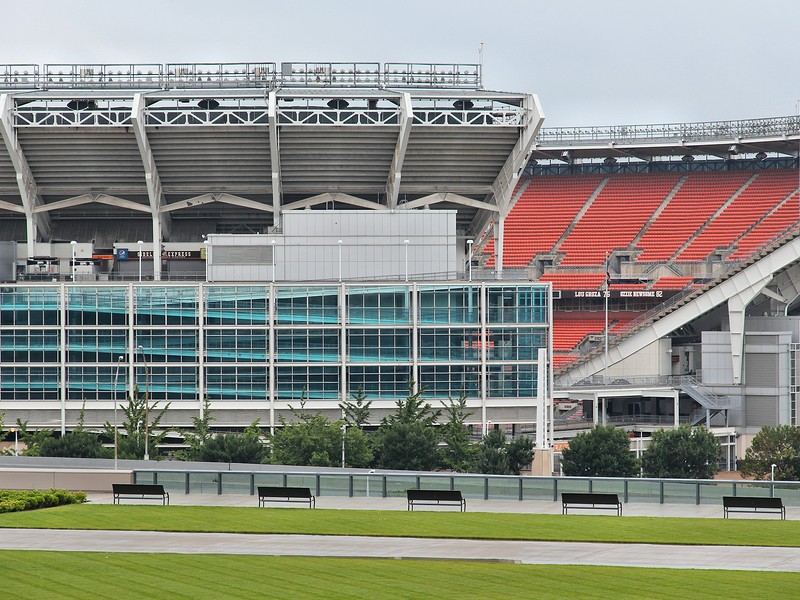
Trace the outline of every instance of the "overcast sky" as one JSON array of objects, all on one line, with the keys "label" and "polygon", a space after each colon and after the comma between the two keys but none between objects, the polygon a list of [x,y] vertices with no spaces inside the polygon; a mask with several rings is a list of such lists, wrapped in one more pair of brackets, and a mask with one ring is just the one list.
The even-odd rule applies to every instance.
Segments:
[{"label": "overcast sky", "polygon": [[488,89],[538,93],[546,116],[545,127],[679,122],[755,118],[796,114],[800,90],[800,0],[603,0],[527,0],[402,0],[398,2],[347,0],[298,1],[246,0],[160,0],[148,2],[36,0],[3,4],[3,34],[0,38],[0,63],[111,63],[340,61],[477,63],[479,43],[484,42],[484,83]]}]

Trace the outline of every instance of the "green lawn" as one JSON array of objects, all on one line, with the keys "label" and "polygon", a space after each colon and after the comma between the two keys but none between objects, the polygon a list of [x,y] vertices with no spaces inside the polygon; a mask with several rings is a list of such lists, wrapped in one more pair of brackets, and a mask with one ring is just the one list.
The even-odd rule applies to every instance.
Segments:
[{"label": "green lawn", "polygon": [[597,516],[591,515],[540,515],[536,514],[380,511],[276,508],[80,504],[25,512],[0,514],[0,527],[139,530],[383,536],[527,540],[719,545],[800,546],[800,521],[788,521],[738,518],[731,519]]},{"label": "green lawn", "polygon": [[599,599],[688,598],[786,598],[788,591],[800,587],[800,574],[785,573],[508,564],[480,562],[241,556],[152,554],[115,554],[72,552],[18,552],[0,551],[0,562],[3,566],[3,593],[10,598],[62,599],[111,598],[117,600],[145,598],[191,599],[204,598],[283,598],[304,599],[364,598],[369,600],[388,598],[486,599],[499,598],[595,598]]}]

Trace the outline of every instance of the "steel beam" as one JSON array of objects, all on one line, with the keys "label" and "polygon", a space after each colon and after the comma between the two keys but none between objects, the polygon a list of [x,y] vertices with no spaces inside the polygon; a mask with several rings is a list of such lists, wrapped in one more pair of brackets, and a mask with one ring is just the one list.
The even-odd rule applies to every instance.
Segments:
[{"label": "steel beam", "polygon": [[17,183],[21,197],[23,211],[26,217],[26,230],[27,252],[29,257],[36,255],[36,243],[42,238],[49,239],[51,226],[49,216],[45,214],[36,214],[35,209],[42,204],[41,196],[36,182],[19,142],[13,122],[14,99],[10,94],[0,94],[0,134],[15,170]]},{"label": "steel beam", "polygon": [[301,209],[333,201],[374,210],[387,210],[386,206],[378,203],[347,194],[341,193],[331,193],[327,192],[287,204],[283,208],[284,211]]},{"label": "steel beam", "polygon": [[180,201],[167,204],[161,208],[161,213],[168,213],[215,202],[248,208],[263,212],[273,212],[274,208],[270,206],[257,201],[226,193],[209,193]]},{"label": "steel beam", "polygon": [[163,240],[169,238],[171,219],[169,213],[161,213],[161,208],[166,204],[161,182],[146,132],[144,115],[145,99],[143,94],[137,93],[134,98],[131,114],[131,122],[144,167],[146,184],[149,198],[153,232],[153,274],[154,280],[161,280],[161,266],[160,251]]},{"label": "steel beam", "polygon": [[280,149],[280,140],[278,122],[277,96],[274,90],[269,95],[268,113],[272,188],[274,218],[273,219],[273,227],[279,231],[282,231],[282,183]]},{"label": "steel beam", "polygon": [[392,211],[396,209],[399,196],[400,185],[402,177],[402,169],[408,145],[413,117],[413,110],[411,102],[410,94],[406,92],[401,95],[400,100],[400,129],[393,156],[386,187],[387,204]]},{"label": "steel beam", "polygon": [[408,210],[442,202],[449,202],[462,205],[493,212],[498,212],[499,208],[495,205],[458,194],[445,192],[447,193],[436,193],[401,204],[399,208],[403,210]]}]

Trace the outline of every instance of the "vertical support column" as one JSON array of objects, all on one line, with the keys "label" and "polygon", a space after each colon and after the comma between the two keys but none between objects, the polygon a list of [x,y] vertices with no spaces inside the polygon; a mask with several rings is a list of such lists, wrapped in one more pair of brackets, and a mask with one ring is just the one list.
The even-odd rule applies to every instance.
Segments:
[{"label": "vertical support column", "polygon": [[59,375],[60,383],[60,427],[62,436],[66,433],[66,413],[67,391],[67,369],[66,365],[67,361],[67,313],[66,306],[67,302],[66,287],[66,283],[59,283],[59,296],[60,342],[59,352],[60,354],[60,371]]},{"label": "vertical support column", "polygon": [[597,394],[595,393],[593,397],[593,425],[596,426],[599,421],[599,399]]},{"label": "vertical support column", "polygon": [[488,295],[487,291],[486,284],[482,283],[480,287],[480,331],[479,336],[480,344],[481,402],[481,421],[484,436],[487,432],[487,409],[488,385],[487,360],[487,354],[486,349],[488,312],[487,299]]},{"label": "vertical support column", "polygon": [[419,361],[419,343],[418,308],[418,296],[419,292],[417,283],[413,283],[407,288],[409,296],[409,319],[411,336],[412,366],[411,378],[415,381],[420,382]]},{"label": "vertical support column", "polygon": [[343,282],[339,284],[339,301],[340,341],[340,380],[341,398],[344,403],[349,397],[349,388],[347,382],[348,353],[347,340],[347,297],[346,288],[347,284]]},{"label": "vertical support column", "polygon": [[270,433],[274,435],[275,425],[275,411],[276,379],[275,352],[276,347],[275,338],[276,334],[275,329],[275,309],[277,301],[277,293],[274,282],[268,289],[268,375],[268,388],[269,420]]},{"label": "vertical support column", "polygon": [[680,426],[679,415],[679,397],[680,393],[679,390],[673,390],[674,419],[674,428],[676,429]]},{"label": "vertical support column", "polygon": [[536,410],[536,447],[539,449],[544,449],[548,447],[545,438],[548,424],[547,419],[546,376],[547,365],[546,356],[546,349],[540,347],[537,354],[537,387]]},{"label": "vertical support column", "polygon": [[505,214],[501,211],[497,217],[495,224],[494,239],[495,237],[495,269],[496,279],[502,279],[503,262],[504,226]]},{"label": "vertical support column", "polygon": [[743,363],[745,328],[745,311],[747,306],[772,279],[772,274],[754,283],[728,299],[728,308],[731,343],[731,354],[733,365],[733,384],[738,385],[743,385]]},{"label": "vertical support column", "polygon": [[197,380],[199,407],[199,417],[201,420],[204,416],[205,384],[205,358],[206,354],[205,347],[205,287],[203,283],[198,284],[197,297],[198,333],[198,376]]}]

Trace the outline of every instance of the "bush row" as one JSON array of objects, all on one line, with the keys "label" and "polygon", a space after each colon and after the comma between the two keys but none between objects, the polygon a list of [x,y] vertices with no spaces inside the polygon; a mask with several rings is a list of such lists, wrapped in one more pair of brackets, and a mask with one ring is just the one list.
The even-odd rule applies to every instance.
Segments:
[{"label": "bush row", "polygon": [[39,509],[77,503],[82,503],[86,501],[86,494],[82,492],[72,492],[65,490],[48,489],[50,490],[0,490],[0,513]]}]

